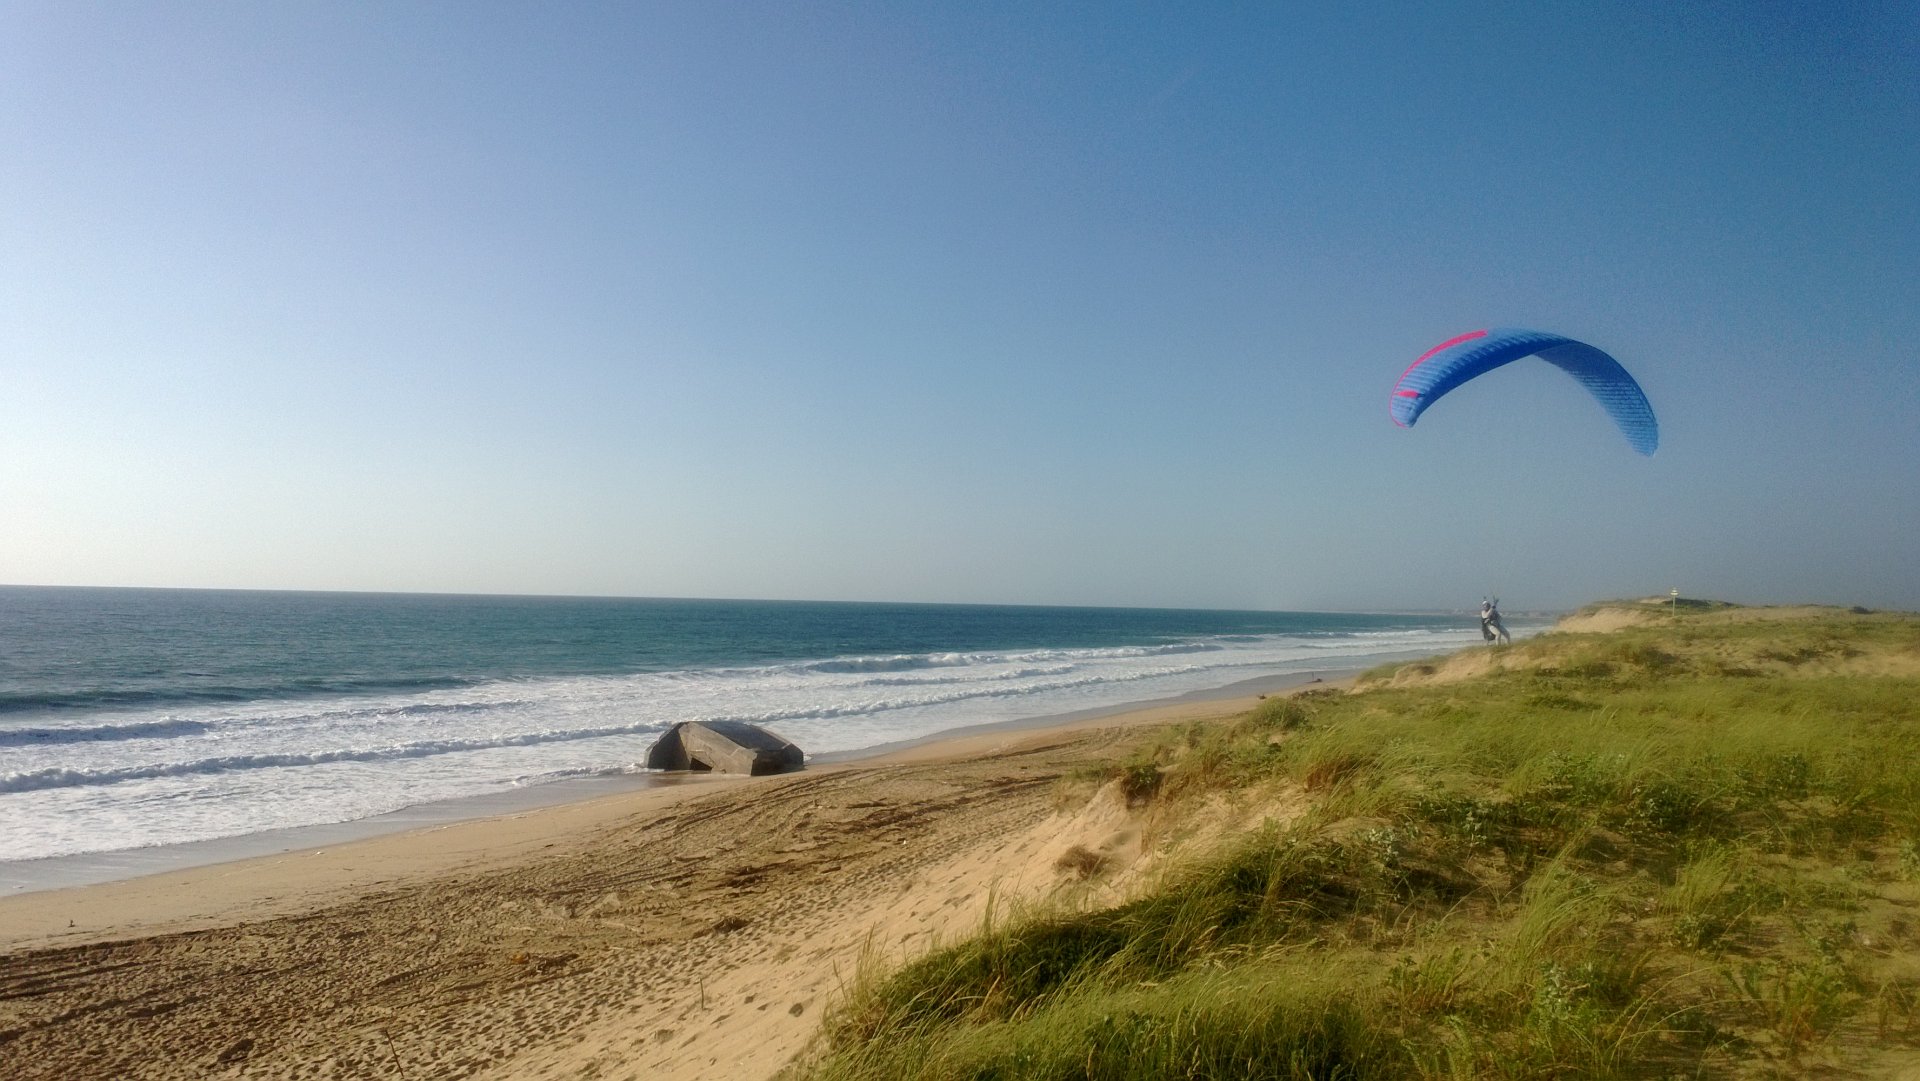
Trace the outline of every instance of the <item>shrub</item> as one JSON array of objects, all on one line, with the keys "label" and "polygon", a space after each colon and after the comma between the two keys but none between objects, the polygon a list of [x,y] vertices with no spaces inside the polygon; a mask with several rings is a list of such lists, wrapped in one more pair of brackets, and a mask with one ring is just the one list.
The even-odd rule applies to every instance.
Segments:
[{"label": "shrub", "polygon": [[1164,777],[1159,767],[1151,762],[1134,762],[1120,769],[1117,776],[1121,793],[1129,807],[1136,807],[1150,802],[1160,789]]},{"label": "shrub", "polygon": [[1250,716],[1251,723],[1258,727],[1283,731],[1291,731],[1308,725],[1310,716],[1305,706],[1293,697],[1268,699],[1255,709]]}]

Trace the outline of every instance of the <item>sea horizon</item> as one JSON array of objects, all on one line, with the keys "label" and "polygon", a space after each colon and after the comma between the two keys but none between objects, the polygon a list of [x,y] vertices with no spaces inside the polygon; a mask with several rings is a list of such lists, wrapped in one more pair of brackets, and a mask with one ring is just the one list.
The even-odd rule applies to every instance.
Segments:
[{"label": "sea horizon", "polygon": [[[1473,613],[1478,605],[1451,607],[1261,608],[1150,604],[1025,602],[1021,601],[909,600],[866,598],[840,599],[809,597],[722,596],[713,595],[525,592],[503,591],[355,589],[341,588],[293,588],[250,586],[198,586],[0,582],[0,590],[29,590],[235,594],[271,594],[297,596],[408,597],[487,600],[626,601],[710,602],[752,604],[809,604],[973,608],[1021,608],[1085,610],[1363,615],[1440,615]],[[1565,614],[1571,608],[1513,609],[1514,614],[1540,615]]]}]

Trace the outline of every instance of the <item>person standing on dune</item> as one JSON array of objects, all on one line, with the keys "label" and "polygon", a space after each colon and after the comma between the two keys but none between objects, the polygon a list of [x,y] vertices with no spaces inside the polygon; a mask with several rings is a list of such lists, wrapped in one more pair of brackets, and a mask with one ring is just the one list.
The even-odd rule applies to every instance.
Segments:
[{"label": "person standing on dune", "polygon": [[1484,641],[1491,643],[1497,641],[1510,644],[1510,636],[1503,624],[1498,609],[1498,597],[1490,601],[1483,598],[1480,614],[1481,626]]}]

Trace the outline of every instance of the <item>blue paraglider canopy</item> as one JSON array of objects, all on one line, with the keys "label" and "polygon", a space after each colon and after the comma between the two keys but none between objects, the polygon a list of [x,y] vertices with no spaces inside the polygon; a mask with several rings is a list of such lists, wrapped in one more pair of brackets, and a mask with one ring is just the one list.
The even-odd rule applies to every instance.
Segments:
[{"label": "blue paraglider canopy", "polygon": [[1515,360],[1535,355],[1568,373],[1597,400],[1637,452],[1651,456],[1658,447],[1658,424],[1640,385],[1615,359],[1595,347],[1555,334],[1518,328],[1497,328],[1470,332],[1441,343],[1415,360],[1396,383],[1390,403],[1391,418],[1402,427],[1410,427],[1433,402],[1467,381]]}]

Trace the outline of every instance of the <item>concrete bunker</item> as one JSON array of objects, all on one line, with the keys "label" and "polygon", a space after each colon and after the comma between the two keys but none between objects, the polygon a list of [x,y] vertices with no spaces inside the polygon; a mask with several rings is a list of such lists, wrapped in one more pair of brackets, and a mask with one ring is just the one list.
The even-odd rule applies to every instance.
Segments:
[{"label": "concrete bunker", "polygon": [[649,751],[645,765],[651,769],[683,771],[708,771],[753,775],[780,773],[803,768],[805,755],[795,744],[759,726],[739,721],[680,722],[663,734]]}]

